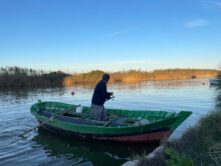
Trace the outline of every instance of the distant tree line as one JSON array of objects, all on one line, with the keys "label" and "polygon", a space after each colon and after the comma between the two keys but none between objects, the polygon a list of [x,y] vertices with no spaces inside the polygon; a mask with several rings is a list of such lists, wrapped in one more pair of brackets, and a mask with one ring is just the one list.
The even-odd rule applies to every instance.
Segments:
[{"label": "distant tree line", "polygon": [[69,76],[69,74],[64,73],[60,71],[54,72],[46,72],[42,70],[35,70],[26,68],[22,68],[18,67],[14,66],[16,67],[1,67],[0,70],[0,89],[9,88],[25,88],[52,87],[59,87],[63,86],[63,81],[65,77]]},{"label": "distant tree line", "polygon": [[[130,83],[142,81],[157,80],[169,80],[188,79],[203,78],[216,77],[219,71],[218,70],[204,69],[167,69],[163,70],[145,71],[138,70],[134,70],[124,71],[114,72],[110,73],[111,76],[110,83],[115,83],[119,82],[124,83]],[[84,83],[94,83],[98,81],[101,77],[103,75],[104,71],[96,70],[85,73],[83,73],[75,74],[71,76],[65,78],[64,83],[67,86],[72,86],[73,84]]]}]

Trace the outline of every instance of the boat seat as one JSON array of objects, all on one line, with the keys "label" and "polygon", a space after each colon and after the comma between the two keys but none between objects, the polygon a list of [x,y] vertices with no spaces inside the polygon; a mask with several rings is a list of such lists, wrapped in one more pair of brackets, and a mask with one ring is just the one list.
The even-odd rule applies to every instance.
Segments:
[{"label": "boat seat", "polygon": [[164,117],[167,118],[168,118],[173,116],[177,113],[175,112],[171,112],[169,113]]}]

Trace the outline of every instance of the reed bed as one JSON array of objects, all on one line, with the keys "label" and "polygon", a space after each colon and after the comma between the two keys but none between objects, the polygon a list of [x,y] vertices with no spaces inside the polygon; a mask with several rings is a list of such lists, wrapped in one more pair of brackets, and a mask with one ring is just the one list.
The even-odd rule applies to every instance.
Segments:
[{"label": "reed bed", "polygon": [[[123,71],[115,72],[110,73],[111,78],[109,82],[112,83],[133,83],[142,81],[155,80],[173,80],[184,79],[205,78],[214,77],[218,74],[218,70],[202,69],[168,69],[166,70],[155,70],[150,72],[146,71],[136,70]],[[104,73],[104,71],[97,70],[86,73],[75,74],[64,79],[64,85],[66,86],[70,86],[74,84],[95,83],[100,80],[102,76]]]},{"label": "reed bed", "polygon": [[7,67],[3,68],[4,67],[0,68],[0,89],[15,88],[34,88],[43,87],[41,88],[50,87],[62,87],[63,85],[63,81],[65,77],[69,76],[69,75],[60,71],[54,72],[48,72],[41,70],[35,70],[26,68],[12,67]]}]

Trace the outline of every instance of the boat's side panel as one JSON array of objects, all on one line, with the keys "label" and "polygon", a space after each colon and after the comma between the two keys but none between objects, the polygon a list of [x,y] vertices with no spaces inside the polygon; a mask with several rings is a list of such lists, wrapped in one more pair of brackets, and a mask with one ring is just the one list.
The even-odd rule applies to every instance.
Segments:
[{"label": "boat's side panel", "polygon": [[[49,121],[48,124],[53,127],[62,129],[67,131],[81,133],[81,134],[106,135],[127,135],[132,133],[140,134],[156,130],[159,129],[157,130],[164,128],[170,129],[170,125],[179,117],[172,117],[174,118],[167,119],[153,123],[145,125],[136,126],[124,127],[105,127],[101,126],[85,125],[77,124],[59,120],[59,117],[57,120],[57,118],[52,121]],[[49,120],[49,118],[35,114],[36,117],[39,121],[44,122]]]},{"label": "boat's side panel", "polygon": [[57,133],[63,135],[71,136],[77,138],[90,140],[109,141],[113,142],[130,143],[145,143],[158,142],[163,139],[167,139],[170,135],[173,132],[168,129],[157,130],[146,133],[140,134],[125,135],[119,136],[101,136],[90,134],[83,134],[69,131],[63,130],[59,128],[56,128],[52,126],[48,125],[45,125],[42,127],[52,132]]},{"label": "boat's side panel", "polygon": [[174,130],[184,121],[192,114],[192,112],[182,111],[177,114],[177,118],[173,121],[174,122],[170,124],[169,127],[171,130]]}]

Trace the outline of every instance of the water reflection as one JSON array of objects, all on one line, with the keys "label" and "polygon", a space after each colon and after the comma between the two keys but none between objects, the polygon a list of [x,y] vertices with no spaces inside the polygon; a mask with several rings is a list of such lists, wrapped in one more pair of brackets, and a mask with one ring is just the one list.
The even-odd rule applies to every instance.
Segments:
[{"label": "water reflection", "polygon": [[[31,95],[31,97],[36,94],[44,96],[50,94],[52,97],[52,95],[56,95],[57,97],[62,96],[69,95],[73,91],[77,92],[77,94],[79,94],[92,93],[89,95],[92,95],[95,84],[79,84],[77,85],[73,85],[72,87],[54,88],[38,89],[16,89],[0,90],[0,100],[4,102],[6,102],[10,100],[14,100],[18,101],[24,99],[28,99]],[[138,83],[128,83],[124,84],[122,83],[110,84],[109,83],[108,88],[114,90],[120,90],[132,92],[135,90],[135,92],[140,91],[138,90],[159,89],[177,89],[187,87],[200,87],[208,85],[208,79],[192,79],[190,80],[182,80],[162,81],[146,81]]]},{"label": "water reflection", "polygon": [[[209,84],[209,83],[208,79],[207,79],[201,78],[203,79],[198,79],[180,80],[173,80],[155,81],[145,81],[133,83],[119,83],[109,84],[108,86],[112,88],[129,89],[131,90],[138,89],[142,88],[147,86],[151,88],[163,89],[174,88],[179,88],[194,86],[205,86]],[[77,84],[72,87],[79,87],[89,89],[93,89],[95,85],[96,84],[83,84],[81,85]]]},{"label": "water reflection", "polygon": [[34,147],[39,145],[43,148],[47,155],[47,157],[51,158],[50,164],[54,158],[61,157],[61,156],[67,160],[70,160],[74,165],[79,164],[86,163],[90,165],[99,166],[104,165],[106,166],[119,165],[123,163],[129,159],[131,154],[140,154],[147,153],[153,150],[157,145],[157,144],[145,146],[143,145],[130,145],[103,143],[98,143],[90,141],[84,141],[68,137],[64,137],[47,132],[43,129],[39,129],[37,134],[31,141],[35,142]]}]

